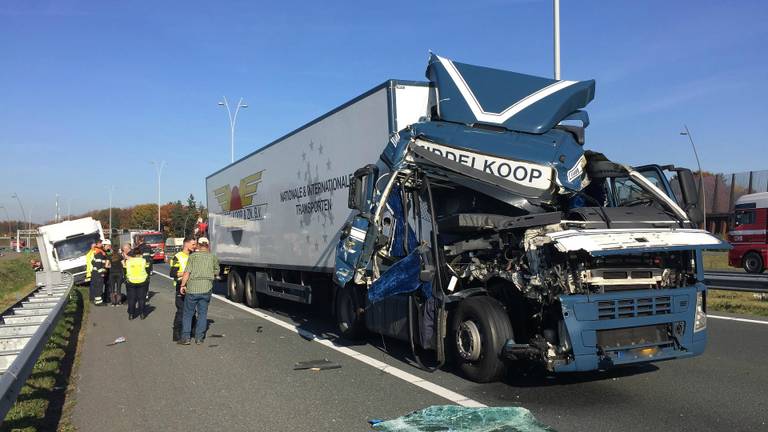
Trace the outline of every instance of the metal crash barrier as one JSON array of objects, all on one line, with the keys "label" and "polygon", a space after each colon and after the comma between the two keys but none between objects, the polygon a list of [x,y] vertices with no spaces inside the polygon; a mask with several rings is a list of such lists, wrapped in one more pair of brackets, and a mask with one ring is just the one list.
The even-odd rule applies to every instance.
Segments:
[{"label": "metal crash barrier", "polygon": [[4,419],[16,400],[65,307],[69,293],[73,285],[73,277],[69,274],[60,272],[56,263],[48,260],[46,250],[47,246],[38,235],[38,246],[44,270],[36,272],[36,290],[5,311],[0,317],[0,419]]}]

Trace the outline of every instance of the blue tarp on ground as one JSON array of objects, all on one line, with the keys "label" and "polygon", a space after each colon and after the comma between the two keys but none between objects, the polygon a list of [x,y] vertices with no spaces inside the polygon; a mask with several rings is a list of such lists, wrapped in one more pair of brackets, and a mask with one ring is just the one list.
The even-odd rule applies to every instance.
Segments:
[{"label": "blue tarp on ground", "polygon": [[414,412],[402,417],[374,424],[373,429],[378,431],[393,432],[424,432],[428,431],[467,432],[555,432],[553,429],[539,422],[528,409],[517,407],[494,407],[472,408],[450,405],[443,406],[433,406]]}]

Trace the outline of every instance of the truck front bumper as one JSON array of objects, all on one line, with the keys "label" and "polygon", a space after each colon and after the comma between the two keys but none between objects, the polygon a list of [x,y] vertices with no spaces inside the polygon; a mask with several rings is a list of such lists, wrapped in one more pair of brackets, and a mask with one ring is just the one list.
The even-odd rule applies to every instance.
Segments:
[{"label": "truck front bumper", "polygon": [[556,360],[553,365],[554,372],[570,372],[606,369],[616,366],[696,356],[704,352],[707,335],[706,327],[694,333],[697,293],[707,289],[702,283],[690,287],[671,289],[614,292],[602,294],[561,296],[562,311],[566,328],[573,354],[566,360]]}]

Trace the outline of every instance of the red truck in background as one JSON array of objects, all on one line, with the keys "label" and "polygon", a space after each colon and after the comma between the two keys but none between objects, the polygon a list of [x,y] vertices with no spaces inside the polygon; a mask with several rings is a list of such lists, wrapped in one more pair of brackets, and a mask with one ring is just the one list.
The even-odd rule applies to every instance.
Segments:
[{"label": "red truck in background", "polygon": [[162,233],[158,231],[142,230],[131,230],[120,235],[120,243],[122,244],[129,243],[133,249],[139,244],[139,240],[143,238],[144,242],[150,246],[152,251],[152,259],[156,262],[161,262],[165,260],[165,248],[164,237]]},{"label": "red truck in background", "polygon": [[736,201],[729,231],[729,241],[733,247],[729,252],[729,265],[733,267],[742,267],[747,273],[761,273],[765,270],[768,259],[768,192],[762,192],[742,196]]}]

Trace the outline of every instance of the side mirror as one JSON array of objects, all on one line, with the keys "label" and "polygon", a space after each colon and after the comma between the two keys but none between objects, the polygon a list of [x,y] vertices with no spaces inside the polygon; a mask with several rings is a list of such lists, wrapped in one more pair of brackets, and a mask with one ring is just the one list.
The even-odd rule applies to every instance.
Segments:
[{"label": "side mirror", "polygon": [[697,225],[704,221],[704,217],[703,212],[699,204],[699,192],[692,173],[689,169],[676,169],[681,191],[684,208],[692,222]]},{"label": "side mirror", "polygon": [[378,167],[374,165],[370,164],[357,170],[354,174],[349,186],[348,207],[353,210],[357,210],[362,213],[368,213],[370,210],[370,202],[372,199],[376,180],[378,177]]}]

